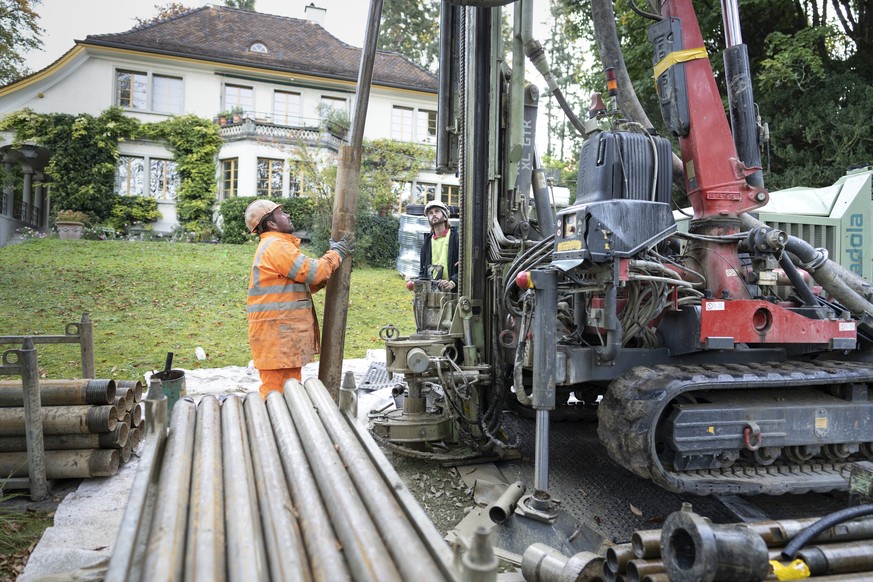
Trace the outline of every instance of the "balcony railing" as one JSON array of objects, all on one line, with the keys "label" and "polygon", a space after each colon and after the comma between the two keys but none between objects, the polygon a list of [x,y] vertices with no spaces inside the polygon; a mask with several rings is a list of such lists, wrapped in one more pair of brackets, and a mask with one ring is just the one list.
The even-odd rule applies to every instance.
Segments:
[{"label": "balcony railing", "polygon": [[338,151],[340,146],[345,141],[338,137],[318,128],[286,126],[260,120],[246,119],[239,123],[231,123],[220,127],[219,132],[220,137],[226,141],[251,141],[271,143],[286,145],[296,145],[319,146]]}]

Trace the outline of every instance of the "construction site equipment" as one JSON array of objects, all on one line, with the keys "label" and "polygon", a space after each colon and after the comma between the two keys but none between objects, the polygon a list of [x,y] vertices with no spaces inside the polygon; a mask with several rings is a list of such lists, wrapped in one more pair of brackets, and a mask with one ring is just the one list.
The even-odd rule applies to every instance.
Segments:
[{"label": "construction site equipment", "polygon": [[270,392],[266,404],[256,392],[244,398],[231,394],[219,402],[208,395],[197,404],[185,397],[176,404],[168,432],[166,426],[166,398],[156,378],[150,385],[146,406],[148,431],[138,470],[106,580],[145,580],[157,576],[186,578],[205,573],[231,579],[396,580],[459,580],[451,552],[366,431],[335,405],[320,380],[288,381],[284,394]]},{"label": "construction site equipment", "polygon": [[[74,479],[96,477],[107,477],[113,475],[117,472],[120,460],[119,451],[114,448],[106,449],[44,451],[45,479]],[[27,453],[0,453],[0,474],[12,477],[27,477],[30,473]]]},{"label": "construction site equipment", "polygon": [[[514,2],[513,68],[496,67],[501,7],[491,3],[448,2],[443,5],[440,116],[447,122],[438,128],[438,160],[460,176],[460,292],[439,294],[420,281],[413,285],[417,330],[407,336],[385,327],[386,369],[401,376],[395,389],[399,406],[372,419],[372,432],[395,451],[442,461],[499,458],[512,448],[512,437],[502,433],[505,405],[537,418],[535,473],[530,493],[519,501],[519,510],[549,520],[557,509],[549,494],[549,418],[582,409],[597,415],[600,440],[616,463],[670,491],[699,495],[778,494],[846,490],[851,465],[873,455],[868,393],[873,382],[873,285],[860,276],[865,271],[841,266],[797,231],[767,225],[749,215],[772,200],[764,186],[748,68],[735,2],[724,2],[728,115],[724,110],[691,0],[662,1],[657,13],[639,13],[653,21],[649,31],[662,114],[682,159],[674,165],[670,139],[654,134],[649,124],[615,108],[630,87],[612,68],[621,66],[610,3],[598,0],[591,6],[600,43],[616,42],[606,50],[610,103],[596,100],[584,123],[563,101],[544,51],[531,32],[532,2]],[[526,90],[523,70],[525,58],[543,75],[568,120],[583,136],[575,205],[554,213],[545,190],[538,187],[541,171],[535,144],[537,92]],[[831,189],[830,212],[840,213],[845,236],[855,235],[845,217],[869,206],[869,170],[856,170]],[[684,233],[671,212],[672,185],[680,182],[694,213]],[[805,194],[788,190],[781,199]]]},{"label": "construction site equipment", "polygon": [[[116,395],[116,384],[114,380],[108,379],[71,379],[67,380],[51,379],[42,379],[39,384],[40,388],[41,405],[46,406],[77,405],[106,405],[114,403]],[[0,381],[0,407],[19,407],[23,405],[23,387],[21,382],[9,380]]]}]

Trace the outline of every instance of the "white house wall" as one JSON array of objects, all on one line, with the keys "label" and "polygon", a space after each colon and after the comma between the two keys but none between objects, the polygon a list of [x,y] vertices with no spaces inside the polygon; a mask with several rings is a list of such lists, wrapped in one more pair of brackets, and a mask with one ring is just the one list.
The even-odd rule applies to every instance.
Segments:
[{"label": "white house wall", "polygon": [[[324,96],[345,99],[348,114],[353,115],[355,92],[353,83],[311,78],[296,78],[289,75],[148,54],[91,47],[79,45],[51,67],[22,82],[20,88],[0,88],[0,116],[27,107],[39,113],[99,114],[115,102],[115,70],[124,69],[183,78],[183,111],[210,120],[227,107],[223,102],[223,84],[228,83],[253,87],[255,118],[263,122],[272,122],[274,90],[297,91],[301,96],[301,125],[316,127],[319,122],[318,106]],[[367,139],[391,138],[392,113],[394,105],[418,109],[436,110],[436,94],[372,87],[364,132]],[[288,159],[291,155],[291,147],[250,141],[226,141],[219,153],[219,160],[238,158],[238,196],[256,195],[257,158],[262,157],[286,160],[282,194],[288,196]],[[151,142],[123,142],[120,146],[121,155],[172,158],[171,153],[162,145]],[[169,231],[176,223],[175,203],[160,202],[159,206],[164,218],[153,226],[159,231]],[[144,122],[156,122],[169,118],[167,114],[126,110],[128,114]],[[428,174],[419,177],[419,181],[436,184],[458,184],[454,176]],[[220,179],[220,162],[215,175]]]}]

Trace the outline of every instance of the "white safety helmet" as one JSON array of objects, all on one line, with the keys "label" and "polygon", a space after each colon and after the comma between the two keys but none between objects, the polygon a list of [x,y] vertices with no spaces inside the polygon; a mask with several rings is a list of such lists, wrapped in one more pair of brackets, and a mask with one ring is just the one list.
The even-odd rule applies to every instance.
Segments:
[{"label": "white safety helmet", "polygon": [[431,208],[437,208],[441,210],[444,214],[446,220],[448,220],[450,213],[448,206],[444,203],[438,200],[430,200],[425,206],[424,212],[425,217]]},{"label": "white safety helmet", "polygon": [[255,232],[262,219],[267,215],[273,212],[277,208],[282,206],[270,200],[259,199],[249,204],[245,212],[245,223],[250,232]]}]

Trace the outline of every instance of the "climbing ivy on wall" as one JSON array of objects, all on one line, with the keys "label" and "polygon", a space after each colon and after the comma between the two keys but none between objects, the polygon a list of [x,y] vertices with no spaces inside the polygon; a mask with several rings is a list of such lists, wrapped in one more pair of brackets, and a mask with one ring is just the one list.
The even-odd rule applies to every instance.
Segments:
[{"label": "climbing ivy on wall", "polygon": [[140,138],[165,139],[173,153],[181,183],[177,200],[177,216],[186,230],[205,235],[212,233],[212,210],[216,195],[215,161],[221,142],[215,124],[192,115],[179,116],[155,123],[142,124],[134,118],[125,116],[120,108],[111,107],[96,117],[88,114],[40,114],[26,108],[10,114],[0,121],[0,130],[14,130],[16,144],[34,142],[51,150],[52,155],[46,170],[54,208],[88,212],[100,222],[109,220],[121,199],[115,192],[115,175],[119,154],[118,147],[119,141]]},{"label": "climbing ivy on wall", "polygon": [[215,173],[215,160],[222,143],[215,124],[194,115],[184,115],[156,123],[142,125],[143,133],[148,137],[156,137],[165,139],[174,153],[174,159],[181,182],[178,192],[176,211],[179,221],[185,226],[186,230],[195,232],[203,236],[213,232],[212,211],[216,199],[217,187]]},{"label": "climbing ivy on wall", "polygon": [[30,141],[49,148],[53,153],[46,169],[47,181],[51,188],[53,208],[85,211],[101,222],[111,215],[115,200],[114,185],[119,140],[134,138],[140,123],[135,119],[124,116],[120,109],[114,107],[106,110],[96,117],[88,114],[73,115],[60,113],[40,114],[26,108],[7,115],[0,123],[0,130],[14,130],[16,145]]}]

